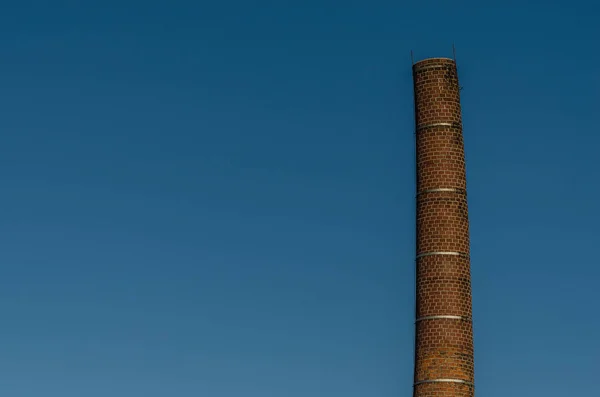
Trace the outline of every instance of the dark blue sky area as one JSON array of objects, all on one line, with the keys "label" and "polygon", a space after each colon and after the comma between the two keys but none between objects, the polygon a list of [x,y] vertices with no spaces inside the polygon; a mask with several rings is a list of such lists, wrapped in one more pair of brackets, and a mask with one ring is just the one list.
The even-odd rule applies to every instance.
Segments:
[{"label": "dark blue sky area", "polygon": [[462,90],[471,218],[477,393],[485,397],[594,395],[597,391],[600,321],[597,317],[599,266],[598,109],[600,101],[599,4],[589,1],[495,2],[308,1],[37,1],[3,2],[0,23],[0,395],[10,397],[198,397],[394,397],[412,394],[414,279],[414,162],[411,48],[417,59],[452,55],[452,42],[456,44]]}]

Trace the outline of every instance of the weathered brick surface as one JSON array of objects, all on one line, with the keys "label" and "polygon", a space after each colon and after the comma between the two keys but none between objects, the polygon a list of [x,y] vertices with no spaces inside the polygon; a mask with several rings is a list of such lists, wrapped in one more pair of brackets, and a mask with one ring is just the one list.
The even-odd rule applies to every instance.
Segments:
[{"label": "weathered brick surface", "polygon": [[[463,136],[458,78],[455,61],[444,58],[433,58],[416,63],[413,67],[415,102],[417,165],[417,281],[416,329],[415,378],[414,397],[474,397],[473,331],[471,319],[472,313],[469,250],[469,230]],[[426,381],[461,380],[468,383],[428,382]],[[431,316],[459,316],[459,318],[426,318]],[[449,191],[430,192],[432,189],[453,189]],[[445,254],[424,255],[433,252]]]},{"label": "weathered brick surface", "polygon": [[471,290],[468,259],[463,257],[455,256],[436,256],[423,257],[417,260],[417,298],[416,314],[417,318],[445,314],[449,314],[467,317],[471,317],[472,313],[471,298]]},{"label": "weathered brick surface", "polygon": [[[462,192],[430,192],[419,194],[417,202],[417,224],[418,232],[417,248],[420,252],[441,251],[453,251],[467,253],[469,249],[469,232],[466,195]],[[453,186],[439,186],[446,188]],[[425,189],[419,188],[419,192]]]},{"label": "weathered brick surface", "polygon": [[457,188],[466,189],[465,168],[462,133],[460,128],[445,126],[433,126],[422,130],[417,136],[418,176],[422,189],[427,189],[451,186]]}]

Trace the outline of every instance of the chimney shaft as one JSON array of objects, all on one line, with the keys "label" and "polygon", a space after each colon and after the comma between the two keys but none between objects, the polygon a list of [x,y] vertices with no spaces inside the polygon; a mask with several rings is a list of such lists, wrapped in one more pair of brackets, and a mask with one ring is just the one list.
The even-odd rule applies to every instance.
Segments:
[{"label": "chimney shaft", "polygon": [[414,385],[413,397],[474,397],[474,374],[469,235],[465,164],[458,76],[455,60],[445,58],[434,58],[417,62],[413,67],[416,131],[417,191],[416,304],[416,331]]}]

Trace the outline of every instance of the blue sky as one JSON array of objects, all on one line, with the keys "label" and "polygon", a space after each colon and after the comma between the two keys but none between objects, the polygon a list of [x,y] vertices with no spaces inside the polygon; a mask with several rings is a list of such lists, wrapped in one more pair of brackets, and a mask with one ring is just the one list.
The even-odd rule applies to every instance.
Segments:
[{"label": "blue sky", "polygon": [[598,4],[580,1],[531,3],[503,2],[295,1],[38,1],[2,2],[0,34],[0,395],[14,397],[303,396],[386,397],[411,395],[413,355],[414,159],[410,49],[417,59],[450,55],[455,42],[461,82],[471,221],[477,393],[485,397],[591,395],[597,388],[600,322],[597,317],[598,241],[598,107],[600,103]]}]

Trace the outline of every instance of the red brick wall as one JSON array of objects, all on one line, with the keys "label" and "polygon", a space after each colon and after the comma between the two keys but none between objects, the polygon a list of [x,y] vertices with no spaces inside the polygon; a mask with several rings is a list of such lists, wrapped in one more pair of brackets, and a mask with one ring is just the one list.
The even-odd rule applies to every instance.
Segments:
[{"label": "red brick wall", "polygon": [[474,386],[473,344],[469,247],[469,232],[464,151],[458,77],[455,61],[443,58],[433,58],[416,63],[413,67],[416,128],[417,170],[417,255],[416,336],[414,397],[474,397]]}]

